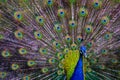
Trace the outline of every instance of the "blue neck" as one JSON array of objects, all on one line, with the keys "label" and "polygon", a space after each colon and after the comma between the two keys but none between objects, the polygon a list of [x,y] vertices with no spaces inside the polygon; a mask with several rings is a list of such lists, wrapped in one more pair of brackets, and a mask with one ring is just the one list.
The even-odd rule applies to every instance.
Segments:
[{"label": "blue neck", "polygon": [[75,70],[71,78],[71,80],[84,80],[84,76],[83,67],[83,61],[82,56],[84,55],[80,54],[80,57],[75,69]]}]

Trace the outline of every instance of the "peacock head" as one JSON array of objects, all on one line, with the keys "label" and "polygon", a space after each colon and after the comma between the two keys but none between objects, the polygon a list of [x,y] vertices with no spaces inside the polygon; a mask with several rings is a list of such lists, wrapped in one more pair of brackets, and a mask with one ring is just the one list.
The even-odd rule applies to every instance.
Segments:
[{"label": "peacock head", "polygon": [[86,51],[87,53],[87,48],[83,45],[84,46],[80,46],[80,53],[86,57],[87,57]]}]

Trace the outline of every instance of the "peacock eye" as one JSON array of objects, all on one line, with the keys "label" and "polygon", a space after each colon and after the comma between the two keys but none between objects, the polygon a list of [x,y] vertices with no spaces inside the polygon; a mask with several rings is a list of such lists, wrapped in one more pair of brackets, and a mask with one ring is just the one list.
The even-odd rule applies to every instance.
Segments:
[{"label": "peacock eye", "polygon": [[103,23],[101,24],[107,24],[107,21],[105,20],[100,21]]},{"label": "peacock eye", "polygon": [[42,20],[43,19],[39,19],[40,23]]},{"label": "peacock eye", "polygon": [[51,58],[47,61],[51,64],[54,64],[56,62],[55,58]]},{"label": "peacock eye", "polygon": [[7,50],[3,50],[5,51],[1,51],[3,52],[1,53],[4,58],[7,58],[11,56],[11,53]]},{"label": "peacock eye", "polygon": [[58,60],[59,59],[63,59],[63,54],[61,53],[57,53]]},{"label": "peacock eye", "polygon": [[22,33],[20,32],[18,32],[18,36],[21,37],[22,35]]},{"label": "peacock eye", "polygon": [[87,43],[87,47],[90,48],[93,46],[93,42],[92,41]]},{"label": "peacock eye", "polygon": [[33,62],[30,62],[30,64],[33,64]]},{"label": "peacock eye", "polygon": [[103,16],[105,17],[102,17],[101,22],[101,24],[106,25],[109,23],[109,18],[107,16]]},{"label": "peacock eye", "polygon": [[94,6],[96,9],[99,5],[99,3],[95,2],[94,5]]},{"label": "peacock eye", "polygon": [[74,23],[71,23],[72,26],[74,26]]},{"label": "peacock eye", "polygon": [[48,4],[51,4],[52,1],[50,0],[48,0]]},{"label": "peacock eye", "polygon": [[84,14],[86,12],[82,11],[81,10],[81,14]]},{"label": "peacock eye", "polygon": [[106,55],[108,51],[106,49],[102,49],[101,52],[103,55]]},{"label": "peacock eye", "polygon": [[67,40],[70,40],[70,38],[67,38]]},{"label": "peacock eye", "polygon": [[59,68],[63,69],[63,64],[61,63],[59,63],[58,67],[59,65]]},{"label": "peacock eye", "polygon": [[69,21],[69,25],[71,28],[75,28],[77,24],[76,23],[74,20],[70,20],[72,21]]},{"label": "peacock eye", "polygon": [[109,34],[106,34],[106,37],[109,38]]},{"label": "peacock eye", "polygon": [[60,54],[60,58],[62,55],[63,54]]},{"label": "peacock eye", "polygon": [[42,17],[44,16],[37,16],[36,18],[36,22],[38,22],[42,27],[44,25],[45,21],[46,20]]},{"label": "peacock eye", "polygon": [[91,25],[88,25],[85,27],[86,31],[85,29],[86,33],[90,33],[94,30],[93,29]]},{"label": "peacock eye", "polygon": [[42,35],[39,31],[35,31],[34,34],[35,38],[38,40],[42,39],[43,36]]},{"label": "peacock eye", "polygon": [[57,30],[60,30],[60,27],[57,27]]},{"label": "peacock eye", "polygon": [[30,77],[29,76],[25,76],[24,75],[23,80],[30,80]]},{"label": "peacock eye", "polygon": [[42,18],[40,18],[39,21],[40,24],[44,24],[42,23],[44,22]]},{"label": "peacock eye", "polygon": [[77,46],[77,45],[73,43],[71,46],[72,50],[76,50]]},{"label": "peacock eye", "polygon": [[21,21],[23,18],[22,12],[18,11],[14,13],[14,17],[16,20]]},{"label": "peacock eye", "polygon": [[4,76],[4,73],[2,73],[2,76]]},{"label": "peacock eye", "polygon": [[106,50],[103,50],[104,53]]},{"label": "peacock eye", "polygon": [[18,36],[22,35],[20,34],[22,33],[18,32]]},{"label": "peacock eye", "polygon": [[64,9],[58,9],[58,16],[62,18],[65,16],[65,12]]},{"label": "peacock eye", "polygon": [[40,34],[40,33],[38,33],[37,35],[39,38]]},{"label": "peacock eye", "polygon": [[62,70],[58,70],[57,73],[59,76],[63,74],[63,71]]},{"label": "peacock eye", "polygon": [[25,52],[25,50],[22,50],[22,52]]},{"label": "peacock eye", "polygon": [[5,72],[0,72],[0,78],[4,79],[6,77],[7,73]]},{"label": "peacock eye", "polygon": [[114,58],[113,59],[112,57],[111,62],[114,64],[118,63],[118,60]]},{"label": "peacock eye", "polygon": [[66,47],[64,50],[64,53],[68,53],[69,51],[68,47],[67,49]]},{"label": "peacock eye", "polygon": [[53,0],[47,0],[47,4],[48,6],[52,6],[53,4]]},{"label": "peacock eye", "polygon": [[99,9],[102,5],[102,1],[100,0],[93,0],[93,4],[92,2],[94,8],[97,9]]},{"label": "peacock eye", "polygon": [[42,73],[47,73],[49,71],[48,68],[45,67],[41,69],[42,71]]},{"label": "peacock eye", "polygon": [[60,27],[58,25],[57,30],[60,30]]},{"label": "peacock eye", "polygon": [[51,60],[51,62],[54,62],[54,60]]},{"label": "peacock eye", "polygon": [[62,17],[64,17],[64,12],[62,10],[60,13],[61,18]]},{"label": "peacock eye", "polygon": [[18,66],[15,65],[12,67],[16,68]]},{"label": "peacock eye", "polygon": [[98,6],[98,3],[96,1],[95,5]]},{"label": "peacock eye", "polygon": [[106,20],[103,20],[103,22],[106,22]]},{"label": "peacock eye", "polygon": [[108,40],[112,38],[112,34],[108,32],[104,35],[104,37],[107,41]]},{"label": "peacock eye", "polygon": [[18,14],[17,17],[20,18],[21,16],[22,15]]},{"label": "peacock eye", "polygon": [[19,51],[20,54],[23,55],[27,54],[27,50],[24,48],[20,48]]},{"label": "peacock eye", "polygon": [[45,52],[45,50],[42,50],[42,52]]},{"label": "peacock eye", "polygon": [[60,14],[64,14],[64,12],[60,12]]},{"label": "peacock eye", "polygon": [[54,30],[59,33],[63,30],[62,29],[61,25],[57,23],[56,25],[55,23]]},{"label": "peacock eye", "polygon": [[19,30],[18,30],[14,32],[15,37],[18,39],[22,39],[23,37],[23,33]]},{"label": "peacock eye", "polygon": [[84,17],[88,15],[88,13],[87,9],[83,8],[80,8],[79,12],[79,16]]},{"label": "peacock eye", "polygon": [[11,66],[12,70],[17,70],[19,67],[19,65],[17,64],[12,64],[12,68]]},{"label": "peacock eye", "polygon": [[82,36],[77,36],[77,42],[80,43],[81,43],[83,39],[82,40]]},{"label": "peacock eye", "polygon": [[56,48],[60,48],[60,46],[61,44],[55,41],[53,41],[53,46]]},{"label": "peacock eye", "polygon": [[70,43],[72,41],[70,36],[68,34],[65,38],[66,42]]},{"label": "peacock eye", "polygon": [[9,55],[8,51],[7,53],[6,51],[5,55]]},{"label": "peacock eye", "polygon": [[47,54],[47,49],[45,48],[40,48],[39,52],[42,54]]},{"label": "peacock eye", "polygon": [[90,28],[87,28],[87,30],[90,30]]},{"label": "peacock eye", "polygon": [[81,40],[81,38],[78,38],[78,40]]},{"label": "peacock eye", "polygon": [[58,44],[59,43],[56,43],[56,47]]},{"label": "peacock eye", "polygon": [[34,67],[32,66],[36,65],[36,62],[32,60],[29,60],[27,63],[27,65],[30,67]]},{"label": "peacock eye", "polygon": [[28,76],[27,78],[26,76],[26,80],[29,80]]}]

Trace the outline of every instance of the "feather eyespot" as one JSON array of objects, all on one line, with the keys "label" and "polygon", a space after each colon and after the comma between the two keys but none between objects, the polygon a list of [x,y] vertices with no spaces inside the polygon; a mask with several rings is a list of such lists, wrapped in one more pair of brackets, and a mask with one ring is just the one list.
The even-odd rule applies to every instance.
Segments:
[{"label": "feather eyespot", "polygon": [[38,40],[41,40],[43,36],[39,31],[35,31],[34,33],[34,37]]},{"label": "feather eyespot", "polygon": [[14,13],[14,17],[17,21],[21,21],[23,18],[23,13],[21,11],[17,11]]},{"label": "feather eyespot", "polygon": [[47,73],[49,71],[48,68],[44,67],[43,69],[42,67],[42,73]]},{"label": "feather eyespot", "polygon": [[15,70],[19,69],[19,65],[15,63],[13,63],[11,67],[13,69],[11,70]]},{"label": "feather eyespot", "polygon": [[85,28],[86,33],[90,33],[93,32],[93,27],[91,25],[87,25]]},{"label": "feather eyespot", "polygon": [[72,41],[70,36],[68,34],[65,38],[66,42],[70,43]]},{"label": "feather eyespot", "polygon": [[102,5],[102,1],[100,0],[94,0],[92,4],[95,9],[99,9]]},{"label": "feather eyespot", "polygon": [[20,30],[18,30],[14,32],[15,37],[18,39],[22,40],[23,38],[23,32]]},{"label": "feather eyespot", "polygon": [[64,9],[59,9],[58,12],[58,16],[62,18],[65,17],[65,13]]},{"label": "feather eyespot", "polygon": [[42,27],[44,25],[45,21],[44,17],[42,16],[37,16],[36,18],[36,22],[38,22]]},{"label": "feather eyespot", "polygon": [[70,23],[69,24],[70,28],[75,28],[77,26],[76,21],[72,20],[68,22]]},{"label": "feather eyespot", "polygon": [[20,54],[23,55],[27,54],[27,50],[24,48],[20,48],[19,51]]},{"label": "feather eyespot", "polygon": [[11,54],[9,50],[3,50],[5,51],[1,51],[3,52],[1,53],[4,58],[7,58],[11,56]]},{"label": "feather eyespot", "polygon": [[101,23],[101,24],[106,25],[109,23],[110,19],[106,16],[104,16],[103,18],[102,16]]},{"label": "feather eyespot", "polygon": [[87,9],[84,8],[80,8],[79,12],[79,16],[81,17],[85,17],[89,14],[88,13]]},{"label": "feather eyespot", "polygon": [[7,75],[7,73],[5,72],[0,72],[0,78],[4,79]]},{"label": "feather eyespot", "polygon": [[30,67],[32,67],[36,65],[36,62],[32,60],[28,60],[27,65]]},{"label": "feather eyespot", "polygon": [[62,26],[61,25],[57,23],[56,25],[55,23],[54,30],[59,33],[62,31]]}]

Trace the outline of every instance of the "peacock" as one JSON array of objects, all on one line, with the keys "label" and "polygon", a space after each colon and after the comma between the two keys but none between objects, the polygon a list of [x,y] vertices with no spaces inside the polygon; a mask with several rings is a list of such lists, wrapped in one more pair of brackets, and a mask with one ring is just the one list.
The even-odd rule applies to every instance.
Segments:
[{"label": "peacock", "polygon": [[0,80],[120,80],[120,0],[0,0]]}]

